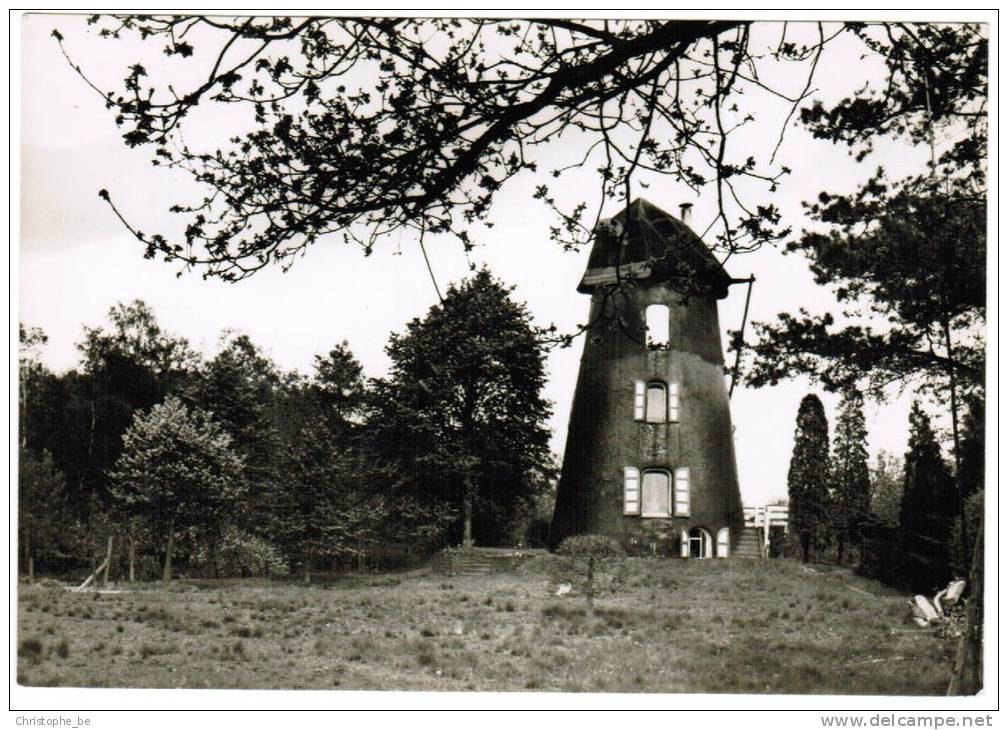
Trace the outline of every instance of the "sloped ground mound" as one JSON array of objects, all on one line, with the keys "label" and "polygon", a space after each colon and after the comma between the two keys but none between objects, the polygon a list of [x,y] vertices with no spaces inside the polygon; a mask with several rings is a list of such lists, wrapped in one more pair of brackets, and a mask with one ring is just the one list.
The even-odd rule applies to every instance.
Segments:
[{"label": "sloped ground mound", "polygon": [[945,694],[955,643],[905,624],[906,597],[845,572],[811,573],[788,561],[626,560],[626,586],[618,596],[601,599],[590,613],[578,595],[554,596],[550,580],[551,556],[538,556],[514,573],[473,576],[370,577],[310,587],[267,582],[175,583],[168,592],[155,583],[122,594],[78,594],[51,587],[19,587],[18,682],[44,686],[269,688],[736,693]]}]

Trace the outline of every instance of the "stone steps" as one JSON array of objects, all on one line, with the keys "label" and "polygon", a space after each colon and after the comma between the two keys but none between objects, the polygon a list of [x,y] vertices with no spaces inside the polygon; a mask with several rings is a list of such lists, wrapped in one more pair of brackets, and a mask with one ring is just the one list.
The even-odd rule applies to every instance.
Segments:
[{"label": "stone steps", "polygon": [[513,570],[523,562],[541,551],[496,549],[497,548],[473,548],[465,550],[446,550],[436,557],[432,566],[439,573],[464,576],[484,576],[494,573],[507,572]]},{"label": "stone steps", "polygon": [[763,556],[762,547],[758,528],[744,528],[738,542],[735,546],[732,552],[733,557],[749,559],[761,559]]}]

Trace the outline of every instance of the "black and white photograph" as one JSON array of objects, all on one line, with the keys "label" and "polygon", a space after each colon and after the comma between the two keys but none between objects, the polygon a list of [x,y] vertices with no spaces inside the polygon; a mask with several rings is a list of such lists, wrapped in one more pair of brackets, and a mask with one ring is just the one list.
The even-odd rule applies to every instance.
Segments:
[{"label": "black and white photograph", "polygon": [[116,709],[365,705],[504,708],[805,709],[805,727],[842,726],[890,703],[917,726],[990,726],[997,707],[998,499],[985,500],[985,483],[997,475],[997,253],[987,251],[996,187],[996,11],[828,12],[435,11],[218,11],[12,12],[11,339],[19,374],[11,376],[11,710]]}]

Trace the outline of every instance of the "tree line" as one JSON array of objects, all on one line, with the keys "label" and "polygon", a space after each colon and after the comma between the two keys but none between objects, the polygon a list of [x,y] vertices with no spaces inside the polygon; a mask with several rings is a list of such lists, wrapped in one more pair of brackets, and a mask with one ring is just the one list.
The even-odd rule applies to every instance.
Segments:
[{"label": "tree line", "polygon": [[96,560],[110,534],[118,538],[121,574],[169,577],[181,561],[187,571],[208,575],[301,572],[307,581],[313,569],[339,568],[384,551],[386,560],[406,561],[449,543],[501,544],[524,539],[523,531],[553,473],[545,423],[551,408],[542,396],[546,339],[508,288],[484,269],[447,290],[442,302],[391,336],[386,350],[393,364],[387,377],[368,379],[345,341],[316,356],[311,374],[284,371],[245,334],[225,332],[213,357],[201,358],[184,338],[163,331],[150,307],[141,301],[116,304],[109,312],[110,327],[84,327],[78,367],[58,375],[41,362],[46,336],[40,329],[21,326],[20,388],[19,543],[23,570],[72,571]]},{"label": "tree line", "polygon": [[984,420],[982,399],[971,398],[962,436],[966,520],[959,519],[959,495],[953,466],[943,455],[936,432],[920,401],[914,401],[910,412],[908,445],[902,464],[881,452],[875,470],[869,467],[862,393],[849,388],[842,394],[832,446],[829,437],[829,427],[821,400],[814,394],[805,395],[798,410],[793,451],[788,474],[790,532],[793,536],[792,550],[805,562],[833,558],[837,564],[853,563],[860,571],[894,585],[924,591],[943,585],[953,577],[964,577],[970,568],[969,557],[960,547],[975,541],[983,509]]},{"label": "tree line", "polygon": [[[308,248],[334,234],[370,252],[382,237],[408,230],[422,243],[426,234],[454,233],[468,251],[475,243],[474,225],[488,221],[496,194],[517,174],[540,173],[534,196],[557,213],[549,237],[569,249],[588,242],[608,201],[630,201],[632,186],[651,174],[716,196],[718,210],[706,236],[723,259],[778,241],[809,258],[817,284],[833,288],[839,307],[822,313],[791,307],[770,323],[757,323],[754,343],[740,331],[732,338],[752,386],[764,386],[801,374],[834,391],[856,386],[883,400],[889,387],[911,387],[933,398],[951,416],[952,471],[958,494],[958,520],[967,523],[970,469],[980,469],[965,435],[973,401],[982,400],[985,365],[988,31],[986,24],[876,22],[759,24],[741,21],[400,18],[327,18],[164,16],[93,16],[88,22],[103,38],[139,37],[149,44],[112,92],[92,82],[58,29],[52,33],[72,68],[101,95],[129,147],[147,146],[154,164],[185,170],[207,191],[202,201],[171,206],[186,223],[184,238],[145,233],[106,189],[98,192],[142,246],[145,255],[230,281],[252,275],[274,262],[287,267]],[[806,207],[819,229],[794,236],[775,203],[790,170],[776,158],[795,116],[814,137],[845,148],[872,170],[852,194],[824,191]],[[218,143],[194,150],[182,141],[181,129],[201,125],[195,110],[216,104],[248,109],[253,127],[227,129]],[[883,140],[929,149],[929,162],[914,173],[896,178],[871,156]],[[766,116],[766,101],[781,103],[785,122],[772,150],[735,144],[735,132]],[[850,95],[837,101],[814,99],[815,76],[839,61],[865,76]],[[579,167],[599,170],[599,195],[566,202],[547,182]],[[163,54],[198,70],[193,85],[180,89],[151,59]],[[573,158],[551,170],[538,170],[535,148],[562,140]],[[799,65],[808,75],[798,93],[778,83],[780,69]],[[971,602],[969,642],[975,659],[983,619],[976,600]],[[829,57],[833,44],[852,42],[857,65]],[[965,556],[982,543],[982,519],[974,546],[963,529],[957,550]],[[970,592],[982,595],[982,561],[973,561]],[[968,687],[979,688],[979,662],[973,662]]]}]

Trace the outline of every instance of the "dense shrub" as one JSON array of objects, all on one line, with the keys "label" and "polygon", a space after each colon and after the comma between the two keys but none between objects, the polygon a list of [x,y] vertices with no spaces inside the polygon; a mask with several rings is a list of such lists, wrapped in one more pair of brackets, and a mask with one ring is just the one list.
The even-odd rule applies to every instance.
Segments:
[{"label": "dense shrub", "polygon": [[560,558],[556,563],[555,582],[569,584],[575,591],[584,596],[589,607],[593,605],[595,597],[599,595],[618,592],[624,584],[624,574],[620,565],[626,553],[617,541],[609,537],[598,535],[581,535],[567,538],[560,544],[557,553]]},{"label": "dense shrub", "polygon": [[768,549],[768,555],[772,558],[778,558],[801,559],[801,547],[800,542],[794,533],[786,530],[781,527],[772,527],[770,533],[770,537]]},{"label": "dense shrub", "polygon": [[872,515],[865,522],[863,529],[863,537],[860,562],[856,568],[857,573],[901,589],[915,587],[911,585],[912,581],[908,581],[906,570],[906,559],[904,548],[905,541],[902,529]]},{"label": "dense shrub", "polygon": [[632,537],[627,542],[627,554],[636,557],[677,557],[680,553],[680,530],[671,520],[663,519],[652,519],[639,522]]},{"label": "dense shrub", "polygon": [[[230,528],[225,531],[216,552],[216,569],[220,575],[230,577],[265,577],[273,575],[288,575],[289,566],[278,550],[270,543],[263,539],[234,528]],[[193,556],[192,564],[196,567],[210,568],[210,557],[206,548],[200,548]]]},{"label": "dense shrub", "polygon": [[524,533],[524,544],[531,548],[547,548],[549,543],[550,520],[539,516],[533,516],[525,528]]}]

